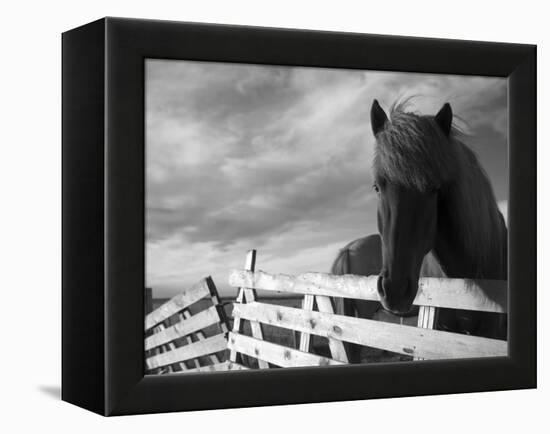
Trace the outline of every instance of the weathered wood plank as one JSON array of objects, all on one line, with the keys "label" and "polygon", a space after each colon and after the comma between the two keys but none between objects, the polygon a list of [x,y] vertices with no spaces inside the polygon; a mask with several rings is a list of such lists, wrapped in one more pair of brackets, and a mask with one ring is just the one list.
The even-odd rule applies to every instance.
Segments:
[{"label": "weathered wood plank", "polygon": [[[328,337],[329,347],[331,351],[332,358],[343,362],[348,364],[347,354],[343,342],[339,339]],[[334,314],[334,310],[330,298],[325,296],[316,296],[316,301],[319,312],[330,314]]]},{"label": "weathered wood plank", "polygon": [[[299,349],[300,351],[309,352],[310,348],[310,333],[301,332],[300,335],[300,341]],[[310,311],[313,310],[314,300],[315,296],[307,294],[304,297],[302,301],[302,309]]]},{"label": "weathered wood plank", "polygon": [[428,306],[428,317],[425,328],[433,329],[435,328],[437,309],[434,307],[430,306],[429,308]]},{"label": "weathered wood plank", "polygon": [[[194,369],[198,368],[201,366],[200,362],[198,358],[196,358],[194,359],[188,360],[188,362],[193,364],[195,368],[191,368]],[[185,339],[187,343],[187,345],[190,345],[194,343],[193,338],[189,335],[185,337]]]},{"label": "weathered wood plank", "polygon": [[[249,250],[245,258],[245,262],[244,269],[247,271],[255,271],[255,250]],[[232,314],[233,320],[233,327],[232,331],[235,333],[241,333],[243,324],[240,317],[233,312]],[[240,287],[236,298],[235,303],[241,303],[245,302],[244,287]],[[238,353],[234,350],[230,350],[229,357],[229,361],[235,363],[237,362]],[[242,362],[242,357],[240,359]]]},{"label": "weathered wood plank", "polygon": [[[256,250],[249,250],[246,255],[244,269],[246,271],[255,271],[256,254]],[[242,332],[242,325],[241,318],[233,313],[233,332],[238,333]],[[246,303],[245,292],[245,288],[240,286],[236,300],[236,303]],[[229,360],[235,363],[237,360],[237,353],[234,349],[230,351]],[[253,292],[250,298],[253,298]]]},{"label": "weathered wood plank", "polygon": [[211,365],[203,366],[202,367],[188,370],[188,372],[209,372],[218,371],[245,370],[249,369],[240,364],[228,361],[219,363]]},{"label": "weathered wood plank", "polygon": [[423,329],[415,327],[344,316],[260,303],[241,305],[236,305],[235,309],[242,318],[259,321],[263,323],[323,336],[329,338],[334,338],[361,345],[373,347],[411,356],[429,359],[444,359],[501,356],[507,356],[507,342],[493,339],[458,334],[435,330]]},{"label": "weathered wood plank", "polygon": [[[233,286],[244,286],[258,289],[302,294],[321,295],[332,297],[339,297],[379,301],[377,282],[378,276],[332,275],[321,273],[308,273],[297,276],[292,276],[281,274],[273,275],[261,271],[251,272],[240,270],[233,270],[229,277],[229,284]],[[451,279],[447,278],[420,278],[419,283],[419,291],[413,304],[417,305],[494,312],[507,312],[507,282],[494,280]]]},{"label": "weathered wood plank", "polygon": [[180,293],[146,316],[145,321],[145,329],[147,330],[177,313],[210,294],[210,290],[206,278],[201,280],[188,289]]},{"label": "weathered wood plank", "polygon": [[160,332],[146,338],[145,341],[145,349],[148,350],[183,337],[205,328],[211,325],[219,322],[219,316],[216,306],[211,306],[211,307],[200,312],[192,316],[188,313],[189,316],[181,321],[172,326],[167,328]]},{"label": "weathered wood plank", "polygon": [[[240,353],[257,358],[281,367],[321,366],[334,365],[340,365],[342,362],[293,349],[287,347],[240,334],[231,333],[229,335],[228,348],[233,349]],[[239,306],[248,306],[248,304],[243,304]]]},{"label": "weathered wood plank", "polygon": [[[256,301],[256,292],[254,288],[240,287],[237,299],[238,303],[250,303]],[[248,250],[245,260],[245,271],[249,271],[253,272],[255,270],[256,258],[256,250]],[[252,334],[255,338],[262,340],[263,338],[263,331],[259,323],[255,321],[251,321],[250,323]],[[242,326],[241,319],[237,316],[233,315],[234,319],[233,330],[236,334],[242,332]],[[236,362],[237,358],[237,352],[231,349],[229,359],[231,362]],[[258,360],[259,368],[266,369],[270,367],[264,360]]]},{"label": "weathered wood plank", "polygon": [[[435,318],[436,308],[431,306],[420,306],[419,309],[418,321],[417,323],[419,328],[434,329],[435,323]],[[424,359],[416,356],[415,360],[422,360]]]},{"label": "weathered wood plank", "polygon": [[183,372],[179,371],[180,372],[172,372],[175,374],[183,374],[201,372],[212,372],[227,371],[248,370],[248,368],[240,364],[228,361],[218,363],[210,365],[202,366],[195,368],[189,369]]},{"label": "weathered wood plank", "polygon": [[419,308],[418,323],[418,327],[430,329],[433,329],[435,325],[435,314],[436,308],[431,306],[420,306]]},{"label": "weathered wood plank", "polygon": [[[221,362],[216,354],[212,354],[208,356],[212,363],[217,364]],[[198,331],[192,334],[199,340],[205,340],[206,338],[202,331]],[[184,320],[190,318],[191,316],[190,312],[186,309],[186,310],[182,311],[181,316]],[[220,327],[222,333],[228,333],[227,325],[223,322]],[[195,358],[195,365],[200,367],[199,361]],[[188,343],[193,342],[190,336],[187,337],[190,339],[187,339]],[[218,308],[222,308],[219,305]],[[219,315],[219,309],[218,312]]]},{"label": "weathered wood plank", "polygon": [[[252,336],[257,339],[263,340],[263,332],[262,327],[260,323],[256,321],[250,321]],[[256,298],[256,294],[254,290],[249,288],[245,288],[246,303],[255,302]],[[258,359],[259,368],[264,369],[270,368],[267,362],[261,359]]]},{"label": "weathered wood plank", "polygon": [[225,350],[227,345],[227,340],[225,334],[219,334],[201,341],[195,342],[191,344],[179,347],[171,351],[153,356],[146,359],[146,362],[148,369],[152,369],[204,356],[210,354]]},{"label": "weathered wood plank", "polygon": [[417,320],[417,326],[421,328],[423,328],[423,326],[425,322],[425,318],[426,310],[428,307],[424,306],[420,306]]},{"label": "weathered wood plank", "polygon": [[246,366],[228,361],[224,363],[228,364],[227,365],[227,370],[247,370],[250,369],[246,367]]},{"label": "weathered wood plank", "polygon": [[[163,353],[176,349],[175,343],[170,342],[165,345],[162,345],[152,350],[152,355]],[[152,329],[152,333],[162,333],[165,329],[164,323],[160,323]],[[173,372],[173,367],[169,365],[159,370],[159,374],[165,373],[169,373]],[[187,368],[184,363],[177,363],[181,370],[186,370]]]},{"label": "weathered wood plank", "polygon": [[[185,321],[185,319],[192,317],[188,309],[184,309],[179,315],[180,321]],[[196,359],[189,360],[188,363],[192,363],[193,364],[195,368],[199,368],[201,366],[200,361],[197,357]],[[186,337],[185,335],[185,340],[188,345],[194,343],[193,338],[191,335],[187,335]],[[186,363],[181,363],[184,364]]]}]

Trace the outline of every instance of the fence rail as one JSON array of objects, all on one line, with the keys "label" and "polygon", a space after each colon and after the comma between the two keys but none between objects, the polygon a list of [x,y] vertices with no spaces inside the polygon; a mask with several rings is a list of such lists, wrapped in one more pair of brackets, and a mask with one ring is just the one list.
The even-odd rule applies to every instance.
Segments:
[{"label": "fence rail", "polygon": [[191,316],[185,321],[181,321],[172,326],[150,336],[145,339],[145,350],[150,350],[175,340],[189,335],[199,331],[209,326],[219,323],[221,317],[218,306],[214,305],[193,316]]},{"label": "fence rail", "polygon": [[[260,271],[254,272],[243,270],[233,270],[229,277],[229,283],[233,286],[254,288],[260,290],[283,292],[298,294],[321,295],[331,297],[351,298],[364,300],[379,301],[379,296],[377,290],[377,282],[378,276],[332,275],[323,273],[307,273],[296,276],[281,274],[271,274]],[[414,301],[414,305],[503,313],[507,312],[507,281],[437,278],[420,278],[418,293]]]},{"label": "fence rail", "polygon": [[149,329],[164,321],[193,304],[206,297],[218,297],[216,288],[211,278],[207,276],[207,278],[202,279],[190,288],[181,292],[152,312],[146,315],[145,322],[145,328]]},{"label": "fence rail", "polygon": [[[252,296],[248,298],[241,296],[234,305],[233,315],[240,321],[249,321],[256,326],[256,335],[247,336],[234,327],[227,343],[236,361],[239,354],[258,360],[259,367],[279,366],[284,367],[331,365],[347,363],[343,342],[377,348],[412,357],[416,360],[507,356],[507,341],[442,331],[433,329],[436,308],[464,309],[486,312],[507,313],[507,281],[436,278],[421,278],[419,282],[419,292],[413,303],[421,307],[417,327],[334,314],[331,299],[344,298],[379,301],[377,282],[378,276],[332,275],[321,273],[308,273],[295,276],[254,271],[253,266],[245,270],[233,270],[229,277],[229,284],[239,288],[242,294],[249,292]],[[301,308],[283,306],[259,302],[256,298],[256,290],[297,294],[305,296]],[[264,325],[290,330],[300,335],[300,343],[297,349],[264,340],[261,332]],[[310,353],[310,336],[318,336],[327,340],[330,356]]]},{"label": "fence rail", "polygon": [[346,316],[273,305],[254,302],[256,303],[235,305],[235,312],[242,318],[323,337],[381,349],[410,356],[428,359],[461,358],[496,356],[505,356],[507,352],[507,345],[505,341],[408,326]]},{"label": "fence rail", "polygon": [[237,363],[228,363],[225,359],[227,344],[228,323],[215,286],[213,281],[210,277],[206,277],[195,284],[190,288],[181,292],[152,312],[148,313],[145,318],[145,359],[146,369],[151,373],[163,373],[211,371],[245,369]]},{"label": "fence rail", "polygon": [[[213,280],[206,277],[145,316],[145,361],[148,372],[166,373],[238,370],[257,366],[261,368],[340,365],[348,363],[348,356],[344,343],[376,348],[411,357],[416,360],[507,356],[507,341],[434,330],[437,308],[462,309],[498,313],[507,313],[507,281],[433,278],[420,278],[418,294],[413,303],[420,306],[417,327],[342,315],[334,312],[333,300],[344,298],[378,301],[377,276],[333,275],[321,273],[308,273],[295,276],[254,271],[257,252],[251,251],[247,254],[244,270],[233,270],[229,276],[229,284],[238,288],[238,294],[233,307],[233,324],[231,332]],[[256,290],[303,295],[301,307],[293,307],[258,301]],[[324,340],[325,344],[321,352],[312,345],[313,337]],[[286,339],[272,330],[284,330],[293,339]],[[247,329],[243,327],[246,321],[251,326]]]},{"label": "fence rail", "polygon": [[342,362],[284,346],[241,334],[231,332],[229,335],[228,347],[238,352],[281,367],[325,366],[330,365],[342,364]]}]

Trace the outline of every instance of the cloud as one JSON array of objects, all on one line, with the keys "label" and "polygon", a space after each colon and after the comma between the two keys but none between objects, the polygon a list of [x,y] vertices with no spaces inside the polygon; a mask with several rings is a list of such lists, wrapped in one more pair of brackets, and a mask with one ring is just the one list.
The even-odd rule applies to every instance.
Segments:
[{"label": "cloud", "polygon": [[386,108],[398,97],[418,95],[414,102],[420,113],[435,113],[445,101],[450,101],[455,112],[462,116],[474,138],[472,146],[488,166],[489,175],[497,181],[497,198],[507,200],[506,176],[501,176],[506,135],[506,81],[502,79],[311,68],[300,68],[201,62],[147,60],[146,65],[146,187],[147,283],[168,294],[210,273],[226,292],[226,275],[231,267],[241,267],[246,249],[257,248],[261,268],[279,272],[327,271],[338,249],[353,239],[376,231],[376,202],[371,190],[372,181],[371,164],[374,142],[370,129],[369,112],[372,100],[377,97]]}]

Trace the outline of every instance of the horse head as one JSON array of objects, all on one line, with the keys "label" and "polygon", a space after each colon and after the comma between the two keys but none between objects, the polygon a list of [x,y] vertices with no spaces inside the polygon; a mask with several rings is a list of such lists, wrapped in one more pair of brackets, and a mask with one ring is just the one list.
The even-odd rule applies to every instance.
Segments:
[{"label": "horse head", "polygon": [[399,107],[394,107],[391,112],[391,121],[375,99],[371,109],[371,123],[376,142],[374,162],[374,189],[378,195],[378,227],[382,240],[382,268],[378,280],[378,290],[381,302],[385,309],[397,315],[404,315],[410,311],[418,290],[418,281],[423,259],[435,246],[438,220],[438,199],[440,190],[453,174],[455,167],[452,144],[450,138],[453,113],[449,104],[445,104],[435,116],[422,116],[405,112]]}]

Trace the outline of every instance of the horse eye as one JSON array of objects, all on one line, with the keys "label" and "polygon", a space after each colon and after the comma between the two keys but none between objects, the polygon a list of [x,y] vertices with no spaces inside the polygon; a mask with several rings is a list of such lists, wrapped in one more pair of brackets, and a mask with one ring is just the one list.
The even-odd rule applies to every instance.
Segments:
[{"label": "horse eye", "polygon": [[380,190],[378,185],[376,184],[378,183],[374,183],[372,187],[373,187],[373,189],[376,193],[380,193]]}]

